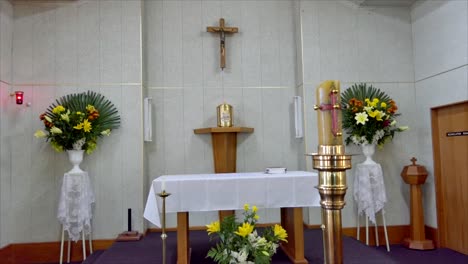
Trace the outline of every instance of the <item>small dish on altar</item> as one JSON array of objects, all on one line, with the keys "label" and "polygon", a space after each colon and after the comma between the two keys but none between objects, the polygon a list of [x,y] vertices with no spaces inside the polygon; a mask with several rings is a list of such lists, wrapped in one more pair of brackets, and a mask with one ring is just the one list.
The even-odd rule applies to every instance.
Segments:
[{"label": "small dish on altar", "polygon": [[265,173],[268,174],[283,174],[287,172],[287,169],[283,167],[268,167],[267,169],[266,167]]}]

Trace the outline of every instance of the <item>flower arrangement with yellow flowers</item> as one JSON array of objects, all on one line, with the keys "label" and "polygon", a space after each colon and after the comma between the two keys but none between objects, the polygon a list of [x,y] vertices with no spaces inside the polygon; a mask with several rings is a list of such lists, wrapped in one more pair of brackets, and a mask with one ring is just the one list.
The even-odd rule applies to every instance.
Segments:
[{"label": "flower arrangement with yellow flowers", "polygon": [[274,255],[281,241],[287,242],[287,233],[279,224],[272,227],[264,228],[261,235],[255,230],[255,226],[259,218],[256,205],[251,207],[247,204],[244,204],[244,219],[242,223],[236,222],[235,215],[225,217],[221,223],[218,221],[213,222],[206,226],[210,239],[218,238],[217,244],[209,250],[207,257],[211,258],[216,262],[220,264],[228,264],[232,263],[247,264],[264,264],[271,263],[272,256]]},{"label": "flower arrangement with yellow flowers", "polygon": [[407,130],[408,126],[397,126],[397,122],[395,118],[399,115],[397,112],[398,108],[395,102],[387,94],[372,86],[368,86],[364,83],[355,84],[341,94],[341,101],[343,112],[343,118],[342,122],[343,128],[349,135],[346,139],[346,144],[353,143],[357,145],[372,144],[382,147],[387,142],[393,139],[395,132],[401,132]]},{"label": "flower arrangement with yellow flowers", "polygon": [[115,106],[102,95],[92,91],[67,95],[60,98],[50,105],[44,113],[40,115],[40,120],[43,122],[45,131],[40,129],[34,133],[35,137],[40,138],[45,138],[58,153],[64,150],[85,150],[87,154],[91,154],[96,148],[98,138],[105,136],[109,136],[112,130],[118,128],[120,124],[120,117]]}]

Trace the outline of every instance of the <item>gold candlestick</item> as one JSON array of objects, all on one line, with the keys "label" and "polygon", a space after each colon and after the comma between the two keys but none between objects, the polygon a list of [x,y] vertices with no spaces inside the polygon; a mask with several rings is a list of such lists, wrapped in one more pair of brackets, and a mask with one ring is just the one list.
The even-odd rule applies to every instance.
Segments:
[{"label": "gold candlestick", "polygon": [[319,140],[318,153],[310,154],[313,159],[313,168],[319,170],[319,185],[315,187],[319,190],[321,198],[322,216],[322,224],[324,247],[324,261],[328,264],[339,264],[343,263],[342,256],[342,230],[341,211],[345,204],[345,196],[347,188],[346,183],[346,170],[351,168],[351,155],[345,155],[345,149],[343,144],[341,126],[340,85],[339,81],[324,81],[317,89],[316,95],[318,103],[314,108],[318,114],[318,130]]},{"label": "gold candlestick", "polygon": [[162,190],[162,192],[157,194],[158,196],[162,198],[162,232],[161,236],[162,242],[162,250],[163,264],[166,264],[166,240],[167,236],[166,231],[166,216],[165,199],[172,194],[168,193],[164,190]]}]

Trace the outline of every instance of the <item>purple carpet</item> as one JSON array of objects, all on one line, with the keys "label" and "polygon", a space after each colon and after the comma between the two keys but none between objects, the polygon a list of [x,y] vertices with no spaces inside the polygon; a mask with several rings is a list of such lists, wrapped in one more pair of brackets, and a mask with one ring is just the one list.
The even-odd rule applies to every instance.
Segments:
[{"label": "purple carpet", "polygon": [[[343,237],[344,262],[347,264],[364,264],[417,263],[434,264],[438,263],[449,264],[468,264],[468,256],[448,249],[439,249],[428,251],[409,250],[398,245],[391,246],[391,252],[387,252],[385,246],[377,247],[370,247],[350,237]],[[117,242],[113,244],[111,248],[103,252],[96,252],[100,256],[88,258],[83,264],[162,264],[162,245],[160,237],[160,233],[150,233],[140,241],[136,242]],[[208,237],[205,231],[190,231],[190,244],[192,249],[191,260],[191,264],[210,264],[215,263],[205,257],[207,252],[212,245],[208,240]],[[305,229],[305,255],[310,263],[323,263],[323,248],[321,230],[315,230]],[[176,232],[169,232],[167,242],[167,263],[176,263]],[[283,264],[290,263],[285,254],[280,249],[277,254],[273,256],[273,264]]]}]

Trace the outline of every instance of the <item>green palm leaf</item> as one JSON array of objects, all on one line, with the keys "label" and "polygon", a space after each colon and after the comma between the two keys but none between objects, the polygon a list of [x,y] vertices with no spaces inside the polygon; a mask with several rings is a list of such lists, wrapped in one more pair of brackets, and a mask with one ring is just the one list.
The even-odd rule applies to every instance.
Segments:
[{"label": "green palm leaf", "polygon": [[391,98],[384,92],[379,89],[374,87],[370,84],[368,87],[366,83],[358,83],[360,84],[355,84],[343,92],[341,96],[343,105],[346,106],[351,99],[354,98],[363,101],[367,98],[371,100],[372,102],[372,99],[377,98],[382,101],[387,102],[391,100]]},{"label": "green palm leaf", "polygon": [[[51,128],[46,125],[45,129],[49,134],[47,138],[54,146],[58,146],[63,149],[69,149],[74,148],[73,144],[79,140],[84,138],[85,142],[82,149],[86,150],[89,155],[96,147],[97,139],[103,136],[112,130],[117,129],[120,125],[120,116],[116,107],[102,95],[93,91],[86,91],[88,92],[69,94],[59,98],[47,108],[45,115],[51,119],[54,127],[58,127],[64,133],[56,134],[50,133]],[[87,131],[83,129],[75,128],[78,124],[85,121],[91,123],[91,129]],[[54,113],[53,110],[58,106],[62,106],[67,110],[64,112]],[[68,115],[69,112],[69,122],[62,118],[61,115]],[[88,105],[93,106],[95,110],[87,110]]]},{"label": "green palm leaf", "polygon": [[102,95],[93,91],[87,91],[87,92],[71,94],[62,97],[56,100],[56,102],[51,104],[48,108],[46,112],[50,117],[55,115],[52,111],[56,106],[61,105],[68,109],[71,111],[78,111],[85,112],[87,105],[93,105],[99,112],[100,116],[92,123],[96,128],[100,128],[99,133],[107,129],[117,129],[120,125],[120,117],[116,108],[113,104]]}]

